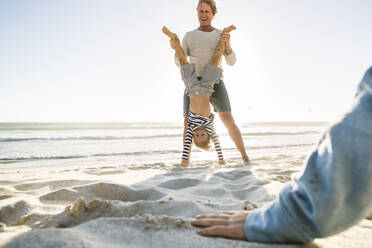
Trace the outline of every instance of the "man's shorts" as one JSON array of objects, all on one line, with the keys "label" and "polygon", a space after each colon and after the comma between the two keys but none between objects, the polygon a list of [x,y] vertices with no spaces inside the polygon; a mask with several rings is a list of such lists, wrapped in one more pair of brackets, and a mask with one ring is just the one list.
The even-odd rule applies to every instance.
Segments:
[{"label": "man's shorts", "polygon": [[[231,108],[228,94],[224,84],[223,80],[220,80],[219,83],[215,84],[213,89],[214,91],[211,96],[210,99],[210,103],[211,103],[213,107],[215,112],[222,112],[231,111]],[[190,101],[185,88],[183,100],[183,115],[186,116],[188,115],[190,102]]]},{"label": "man's shorts", "polygon": [[184,81],[187,94],[189,95],[212,95],[214,85],[219,82],[222,75],[222,69],[209,64],[206,67],[202,76],[198,78],[196,72],[195,64],[186,64],[181,66],[181,70],[182,80]]}]

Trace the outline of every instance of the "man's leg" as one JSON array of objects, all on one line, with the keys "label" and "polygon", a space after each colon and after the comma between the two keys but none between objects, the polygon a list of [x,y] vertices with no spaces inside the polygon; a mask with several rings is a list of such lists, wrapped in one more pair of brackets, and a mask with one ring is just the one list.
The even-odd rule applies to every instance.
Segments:
[{"label": "man's leg", "polygon": [[219,115],[221,120],[227,129],[230,136],[233,141],[234,142],[242,157],[243,161],[248,162],[249,162],[249,159],[247,154],[246,153],[243,139],[240,131],[237,125],[236,125],[231,111],[228,111],[224,112],[218,112]]},{"label": "man's leg", "polygon": [[233,116],[232,116],[230,103],[227,91],[224,83],[222,79],[219,83],[214,85],[214,92],[211,97],[210,101],[213,106],[215,111],[219,114],[221,120],[227,129],[231,139],[232,139],[240,153],[242,157],[243,161],[248,162],[250,161],[245,150],[244,142],[241,134],[239,129],[235,123]]}]

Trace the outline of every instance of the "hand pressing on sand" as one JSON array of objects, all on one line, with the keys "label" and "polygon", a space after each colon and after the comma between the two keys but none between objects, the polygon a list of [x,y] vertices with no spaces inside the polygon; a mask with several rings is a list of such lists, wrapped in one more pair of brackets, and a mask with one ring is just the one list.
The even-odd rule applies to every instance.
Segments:
[{"label": "hand pressing on sand", "polygon": [[204,228],[197,232],[203,236],[228,238],[242,240],[246,240],[245,233],[245,225],[246,219],[250,213],[250,211],[226,211],[222,212],[217,212],[212,214],[197,216],[196,219],[191,222],[194,226]]},{"label": "hand pressing on sand", "polygon": [[197,216],[196,219],[191,222],[193,226],[200,227],[204,228],[197,233],[204,236],[230,238],[235,239],[246,240],[245,233],[245,223],[246,219],[252,210],[258,207],[250,203],[245,206],[244,211],[226,211],[218,212],[211,214]]}]

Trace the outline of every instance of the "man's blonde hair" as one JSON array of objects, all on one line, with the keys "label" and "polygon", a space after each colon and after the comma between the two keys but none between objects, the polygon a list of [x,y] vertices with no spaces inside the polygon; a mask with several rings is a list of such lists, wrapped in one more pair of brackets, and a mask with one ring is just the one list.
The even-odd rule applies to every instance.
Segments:
[{"label": "man's blonde hair", "polygon": [[217,14],[217,10],[216,3],[214,0],[199,0],[198,3],[197,8],[199,7],[201,3],[205,3],[208,4],[211,8],[213,16],[215,16]]}]

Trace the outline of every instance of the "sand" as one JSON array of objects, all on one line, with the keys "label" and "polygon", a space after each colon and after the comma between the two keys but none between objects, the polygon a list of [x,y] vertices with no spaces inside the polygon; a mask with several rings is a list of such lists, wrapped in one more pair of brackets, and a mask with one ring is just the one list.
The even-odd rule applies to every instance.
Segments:
[{"label": "sand", "polygon": [[251,165],[244,165],[237,159],[230,159],[227,166],[217,166],[212,161],[194,162],[190,168],[177,167],[170,164],[155,163],[144,166],[111,166],[99,167],[81,166],[17,168],[0,169],[0,246],[9,248],[18,247],[137,247],[261,247],[372,247],[372,220],[365,219],[356,226],[340,234],[324,239],[320,239],[306,246],[262,244],[218,238],[206,238],[196,234],[197,228],[192,227],[190,222],[194,216],[219,210],[240,210],[249,202],[259,207],[276,198],[284,183],[290,180],[292,174],[301,171],[305,155],[273,155],[269,157],[253,157]]}]

